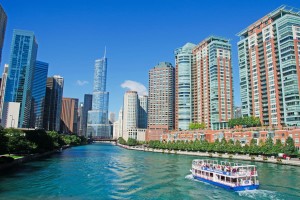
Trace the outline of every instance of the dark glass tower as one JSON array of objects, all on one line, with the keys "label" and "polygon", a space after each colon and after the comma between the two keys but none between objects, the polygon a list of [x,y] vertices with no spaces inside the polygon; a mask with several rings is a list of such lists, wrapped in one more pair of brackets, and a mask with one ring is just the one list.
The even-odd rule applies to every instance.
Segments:
[{"label": "dark glass tower", "polygon": [[36,61],[36,65],[35,66],[33,83],[32,98],[32,108],[31,123],[31,127],[34,128],[42,128],[43,118],[43,113],[45,102],[45,95],[47,79],[48,69],[49,64],[44,62],[38,61]]},{"label": "dark glass tower", "polygon": [[62,105],[62,99],[63,93],[64,81],[63,77],[59,76],[55,75],[57,76],[49,77],[47,78],[46,95],[45,99],[45,103],[43,117],[43,126],[45,130],[54,131],[59,131],[60,129],[60,121]]},{"label": "dark glass tower", "polygon": [[7,21],[7,16],[5,12],[1,6],[0,4],[0,64],[1,62],[2,54],[2,50],[3,46],[5,33]]},{"label": "dark glass tower", "polygon": [[84,98],[84,102],[82,114],[82,121],[81,119],[82,125],[81,124],[82,130],[82,134],[86,136],[88,136],[87,133],[87,123],[88,115],[88,111],[92,110],[92,103],[93,95],[91,94],[85,94]]}]

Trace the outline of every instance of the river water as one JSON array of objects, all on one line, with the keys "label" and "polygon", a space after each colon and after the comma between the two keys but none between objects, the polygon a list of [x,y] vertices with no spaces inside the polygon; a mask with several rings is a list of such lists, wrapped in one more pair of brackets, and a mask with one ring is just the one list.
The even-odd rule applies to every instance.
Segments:
[{"label": "river water", "polygon": [[[218,199],[300,199],[300,167],[288,166],[256,162],[258,170],[261,186],[259,190],[253,191],[233,192],[214,186],[193,179],[189,171],[191,167],[191,162],[197,156],[189,156],[136,151],[128,150],[109,144],[97,144],[81,146],[68,149],[59,154],[37,161],[24,164],[17,170],[4,174],[0,174],[0,199],[110,199]],[[242,163],[252,163],[243,160]]]}]

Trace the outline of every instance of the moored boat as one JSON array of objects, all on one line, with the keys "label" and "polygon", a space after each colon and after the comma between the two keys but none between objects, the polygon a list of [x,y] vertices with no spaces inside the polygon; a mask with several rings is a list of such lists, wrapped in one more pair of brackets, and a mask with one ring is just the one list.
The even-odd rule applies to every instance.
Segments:
[{"label": "moored boat", "polygon": [[197,160],[193,160],[192,167],[191,171],[194,178],[199,180],[205,182],[231,190],[237,191],[250,190],[258,189],[259,186],[258,175],[255,165],[245,165],[237,163],[223,161],[219,162],[215,160],[195,159]]}]

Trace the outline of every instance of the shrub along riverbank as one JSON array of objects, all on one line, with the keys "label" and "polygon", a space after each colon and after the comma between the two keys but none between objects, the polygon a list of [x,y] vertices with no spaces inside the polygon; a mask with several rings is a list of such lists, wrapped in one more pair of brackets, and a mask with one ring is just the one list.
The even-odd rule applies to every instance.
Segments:
[{"label": "shrub along riverbank", "polygon": [[158,141],[150,141],[147,145],[151,148],[158,149],[177,150],[192,151],[207,152],[230,153],[234,153],[255,155],[276,156],[280,153],[284,153],[292,157],[299,157],[299,153],[295,147],[293,139],[289,137],[283,145],[279,139],[274,145],[272,138],[267,138],[266,142],[260,141],[258,145],[254,139],[251,140],[250,145],[244,145],[243,147],[238,139],[234,144],[233,140],[226,141],[224,137],[221,141],[217,140],[213,143],[209,143],[209,142],[205,140],[201,141],[200,140],[190,141],[178,141],[174,142]]},{"label": "shrub along riverbank", "polygon": [[87,140],[84,136],[70,135],[66,135],[60,134],[54,131],[47,132],[43,130],[29,130],[7,129],[0,128],[0,155],[7,154],[24,155],[40,153],[43,153],[55,150],[67,145],[73,146],[78,145],[87,144]]}]

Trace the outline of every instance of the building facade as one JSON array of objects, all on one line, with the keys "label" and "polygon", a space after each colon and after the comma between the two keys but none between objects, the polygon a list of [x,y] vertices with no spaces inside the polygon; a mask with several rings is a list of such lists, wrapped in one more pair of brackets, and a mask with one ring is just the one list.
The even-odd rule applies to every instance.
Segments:
[{"label": "building facade", "polygon": [[115,113],[114,112],[110,112],[109,115],[109,121],[113,123],[116,121]]},{"label": "building facade", "polygon": [[260,142],[265,142],[269,137],[272,138],[274,145],[278,139],[279,139],[284,146],[288,137],[291,137],[294,141],[295,146],[299,152],[300,148],[300,129],[276,130],[267,128],[269,129],[263,129],[259,130],[259,129],[254,130],[248,129],[241,129],[209,130],[202,130],[180,131],[166,131],[160,135],[160,140],[168,141],[193,141],[198,140],[202,141],[205,140],[210,143],[214,142],[218,140],[220,142],[224,137],[227,142],[231,139],[234,143],[239,140],[242,146],[251,144],[251,140],[255,141],[258,146]]},{"label": "building facade", "polygon": [[141,128],[145,129],[147,128],[148,114],[148,96],[144,95],[143,96],[139,96],[138,99],[139,110],[138,111],[138,127]]},{"label": "building facade", "polygon": [[242,116],[255,116],[260,118],[261,122],[264,126],[272,126],[276,127],[285,126],[300,126],[300,68],[299,64],[300,44],[300,18],[299,9],[283,6],[270,13],[237,34],[240,38],[238,44],[238,48],[240,81],[242,110]]},{"label": "building facade", "polygon": [[2,52],[4,41],[5,34],[7,22],[7,16],[4,10],[0,4],[0,62],[1,64]]},{"label": "building facade", "polygon": [[107,59],[105,54],[104,57],[95,61],[94,84],[93,95],[92,110],[88,111],[87,133],[89,136],[101,138],[111,138],[110,126],[108,118],[109,93],[106,90],[107,65]]},{"label": "building facade", "polygon": [[0,90],[0,117],[2,120],[2,113],[4,101],[5,93],[6,84],[7,80],[8,70],[8,64],[5,64],[4,66],[4,70],[2,76]]},{"label": "building facade", "polygon": [[20,114],[18,127],[23,128],[28,128],[30,125],[30,120],[32,100],[32,86],[34,75],[34,71],[37,53],[38,46],[33,32],[29,31],[19,30],[13,30],[13,38],[11,46],[11,52],[9,64],[8,74],[6,86],[4,102],[20,102]]},{"label": "building facade", "polygon": [[175,114],[174,116],[175,90],[175,70],[171,63],[165,62],[161,62],[149,71],[149,86],[148,109],[148,128],[153,129],[165,129],[172,130],[174,127],[174,120]]},{"label": "building facade", "polygon": [[91,94],[85,94],[84,97],[84,102],[82,116],[81,123],[82,121],[82,134],[86,136],[86,137],[88,136],[87,133],[87,125],[88,115],[88,111],[92,110],[92,105],[93,95]]},{"label": "building facade", "polygon": [[20,107],[21,103],[17,102],[4,102],[3,108],[3,112],[1,124],[3,128],[18,128]]},{"label": "building facade", "polygon": [[204,40],[193,49],[194,61],[192,69],[192,96],[193,118],[193,122],[204,123],[206,124],[206,128],[215,129],[222,129],[227,127],[227,123],[229,119],[233,118],[233,90],[232,77],[231,54],[231,47],[229,40],[219,37],[211,36]]},{"label": "building facade", "polygon": [[138,114],[139,110],[138,99],[138,95],[136,91],[128,91],[124,94],[124,98],[123,109],[124,107],[123,114],[123,138],[126,140],[128,140],[128,130],[130,129],[134,129],[138,128]]},{"label": "building facade", "polygon": [[113,124],[113,139],[118,139],[119,137],[118,138],[119,134],[119,122],[117,121],[116,120]]},{"label": "building facade", "polygon": [[117,138],[122,137],[123,137],[123,108],[121,108],[119,112],[118,119],[118,129],[117,134],[118,134]]},{"label": "building facade", "polygon": [[83,127],[83,123],[82,118],[83,120],[82,116],[84,107],[83,108],[84,104],[83,102],[80,102],[78,108],[78,120],[77,127],[78,125],[77,131],[78,129],[78,135],[81,135],[79,136],[83,135],[83,129],[82,131]]},{"label": "building facade", "polygon": [[176,65],[175,80],[175,129],[184,130],[189,130],[189,125],[192,121],[193,108],[192,107],[192,77],[193,55],[193,49],[196,45],[191,43],[187,43],[182,47],[175,50],[175,61]]},{"label": "building facade", "polygon": [[44,110],[43,115],[43,126],[45,130],[52,131],[59,131],[60,129],[60,120],[62,104],[63,89],[64,85],[64,78],[58,75],[55,75],[55,76],[47,78],[46,93]]},{"label": "building facade", "polygon": [[60,131],[61,133],[70,134],[78,134],[78,104],[79,100],[74,98],[64,98],[63,97],[62,102],[61,120]]},{"label": "building facade", "polygon": [[49,64],[44,62],[38,61],[36,61],[34,72],[33,84],[32,95],[32,105],[31,110],[32,108],[31,117],[31,123],[30,127],[33,128],[43,128],[43,114],[45,102],[45,97],[47,80],[48,70]]}]

